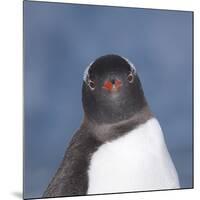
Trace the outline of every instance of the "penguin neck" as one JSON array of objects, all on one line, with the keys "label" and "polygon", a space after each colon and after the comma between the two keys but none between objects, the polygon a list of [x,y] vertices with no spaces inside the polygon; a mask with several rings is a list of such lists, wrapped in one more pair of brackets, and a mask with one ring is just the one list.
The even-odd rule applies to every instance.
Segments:
[{"label": "penguin neck", "polygon": [[150,110],[148,105],[146,105],[139,111],[131,116],[131,117],[125,120],[120,121],[115,123],[102,123],[100,124],[87,118],[86,114],[84,117],[83,126],[86,126],[89,131],[98,141],[105,142],[113,140],[124,135],[134,129],[138,126],[144,123],[153,117],[153,115]]}]

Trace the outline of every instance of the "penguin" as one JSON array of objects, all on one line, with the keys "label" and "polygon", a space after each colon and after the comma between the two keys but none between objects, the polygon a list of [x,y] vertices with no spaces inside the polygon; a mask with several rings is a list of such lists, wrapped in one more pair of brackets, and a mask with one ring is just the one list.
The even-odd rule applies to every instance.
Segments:
[{"label": "penguin", "polygon": [[176,189],[180,188],[179,180],[177,172],[169,153],[166,145],[162,129],[157,119],[152,113],[145,97],[140,79],[135,67],[129,60],[121,56],[112,54],[99,57],[87,67],[84,73],[82,88],[82,101],[84,113],[83,121],[76,133],[73,136],[58,170],[52,179],[42,197],[54,197],[98,194],[142,191],[153,190]]}]

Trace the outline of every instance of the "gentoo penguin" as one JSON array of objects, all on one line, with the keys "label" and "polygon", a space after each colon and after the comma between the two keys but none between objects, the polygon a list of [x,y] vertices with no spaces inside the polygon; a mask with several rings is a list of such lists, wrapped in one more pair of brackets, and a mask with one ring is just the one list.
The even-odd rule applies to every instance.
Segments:
[{"label": "gentoo penguin", "polygon": [[82,89],[82,100],[84,111],[84,119],[79,129],[73,136],[64,156],[64,158],[60,166],[43,195],[45,197],[68,196],[93,194],[126,192],[151,190],[174,189],[180,187],[177,173],[165,143],[162,130],[158,121],[151,112],[143,91],[139,77],[135,67],[128,59],[117,55],[106,55],[97,59],[86,68],[84,75],[84,79]]}]

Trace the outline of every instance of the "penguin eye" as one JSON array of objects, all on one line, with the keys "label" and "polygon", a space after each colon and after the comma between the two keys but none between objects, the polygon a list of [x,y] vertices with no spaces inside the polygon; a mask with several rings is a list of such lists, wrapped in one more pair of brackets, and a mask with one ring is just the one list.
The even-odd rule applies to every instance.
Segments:
[{"label": "penguin eye", "polygon": [[131,83],[133,82],[134,78],[132,73],[130,73],[127,78],[128,82]]},{"label": "penguin eye", "polygon": [[88,85],[92,91],[93,90],[95,89],[95,85],[94,81],[89,80],[88,83]]}]

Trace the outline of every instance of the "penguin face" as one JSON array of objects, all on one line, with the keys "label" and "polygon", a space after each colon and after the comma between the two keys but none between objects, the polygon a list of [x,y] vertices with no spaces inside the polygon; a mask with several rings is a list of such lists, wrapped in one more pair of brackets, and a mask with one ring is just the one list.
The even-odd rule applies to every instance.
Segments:
[{"label": "penguin face", "polygon": [[86,73],[85,80],[86,84],[90,90],[94,93],[99,94],[100,98],[102,94],[106,99],[106,97],[111,98],[111,102],[113,97],[119,96],[123,92],[129,88],[134,82],[134,79],[136,74],[136,70],[128,61],[121,57],[120,56],[108,55],[109,56],[104,56],[98,59],[93,63],[90,66]]},{"label": "penguin face", "polygon": [[95,121],[105,123],[111,123],[126,119],[132,116],[133,113],[143,101],[144,97],[142,88],[134,66],[126,59],[117,55],[107,55],[99,58],[89,66],[84,74],[83,93],[82,97],[84,110],[87,117]]}]

